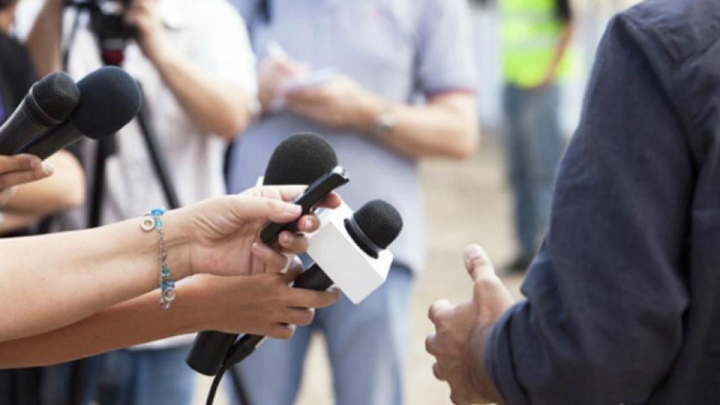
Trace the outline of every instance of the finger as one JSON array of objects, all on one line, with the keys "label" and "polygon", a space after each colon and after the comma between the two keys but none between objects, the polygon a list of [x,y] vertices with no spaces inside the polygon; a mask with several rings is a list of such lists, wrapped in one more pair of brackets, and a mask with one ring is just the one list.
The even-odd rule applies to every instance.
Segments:
[{"label": "finger", "polygon": [[313,320],[315,312],[313,308],[290,308],[285,320],[286,323],[301,326],[306,326],[311,324]]},{"label": "finger", "polygon": [[252,253],[255,258],[264,265],[263,273],[279,273],[285,270],[289,263],[290,259],[281,253],[271,248],[264,244],[255,241],[252,246]]},{"label": "finger", "polygon": [[308,187],[305,185],[274,185],[272,186],[260,186],[249,189],[242,193],[245,195],[258,196],[260,197],[281,200],[286,202],[290,202],[302,193]]},{"label": "finger", "polygon": [[301,235],[294,234],[288,231],[282,231],[278,238],[278,243],[285,251],[295,253],[293,254],[298,254],[306,252],[309,246],[309,242],[307,238]]},{"label": "finger", "polygon": [[319,206],[333,209],[339,207],[342,203],[342,199],[339,194],[333,192],[324,197],[324,199],[317,205]]},{"label": "finger", "polygon": [[327,307],[335,303],[339,298],[339,291],[335,289],[326,291],[316,291],[294,288],[290,290],[288,297],[288,305],[293,307],[304,308],[322,308]]},{"label": "finger", "polygon": [[436,348],[436,333],[431,333],[426,337],[425,342],[425,348],[427,353],[433,355],[434,357],[437,353]]},{"label": "finger", "polygon": [[54,168],[49,163],[43,162],[40,167],[30,170],[24,170],[16,171],[0,174],[0,189],[3,189],[36,181],[41,180],[53,174]]},{"label": "finger", "polygon": [[434,324],[438,324],[438,317],[442,314],[454,308],[450,302],[445,299],[441,299],[432,304],[429,309],[428,313],[428,317]]},{"label": "finger", "polygon": [[297,226],[299,231],[305,233],[312,233],[318,229],[320,223],[319,218],[315,215],[307,215],[300,218]]},{"label": "finger", "polygon": [[299,217],[302,212],[302,208],[298,205],[285,202],[276,199],[259,197],[241,196],[236,196],[235,213],[238,217],[250,220],[267,220],[280,223],[292,221]]},{"label": "finger", "polygon": [[17,155],[11,156],[0,155],[0,174],[15,171],[33,170],[39,168],[42,162],[37,156],[26,154],[21,154]]},{"label": "finger", "polygon": [[267,336],[278,339],[282,339],[285,340],[291,338],[294,334],[296,330],[296,325],[279,324],[275,324],[270,330],[267,334]]},{"label": "finger", "polygon": [[437,362],[432,365],[433,376],[434,374],[435,378],[441,381],[445,381],[445,379],[442,372],[440,364]]},{"label": "finger", "polygon": [[15,194],[17,190],[17,187],[11,187],[4,189],[0,189],[0,207],[4,206]]},{"label": "finger", "polygon": [[496,273],[487,253],[479,246],[474,244],[472,244],[465,247],[463,254],[466,268],[471,278],[476,282],[481,279],[491,277],[496,277]]},{"label": "finger", "polygon": [[302,273],[303,269],[300,259],[294,256],[290,262],[288,269],[285,273],[283,278],[285,282],[285,284],[289,284],[295,280]]}]

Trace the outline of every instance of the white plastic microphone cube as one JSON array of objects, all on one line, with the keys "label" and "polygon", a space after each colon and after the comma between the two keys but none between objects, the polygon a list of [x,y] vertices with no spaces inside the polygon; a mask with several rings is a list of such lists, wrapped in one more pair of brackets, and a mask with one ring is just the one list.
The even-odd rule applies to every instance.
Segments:
[{"label": "white plastic microphone cube", "polygon": [[320,226],[318,230],[312,234],[306,235],[309,239],[309,247],[308,252],[312,259],[323,269],[326,274],[343,292],[356,305],[362,301],[381,285],[385,281],[393,260],[393,254],[388,250],[381,251],[377,259],[370,256],[358,247],[346,230],[344,220],[352,217],[353,211],[344,203],[340,207],[333,209],[326,209],[319,214]]}]

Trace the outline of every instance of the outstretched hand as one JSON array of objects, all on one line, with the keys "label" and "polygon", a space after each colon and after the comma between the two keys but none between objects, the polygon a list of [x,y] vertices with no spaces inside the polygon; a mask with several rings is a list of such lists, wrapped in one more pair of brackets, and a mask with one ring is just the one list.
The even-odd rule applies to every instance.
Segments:
[{"label": "outstretched hand", "polygon": [[[278,246],[268,247],[258,240],[258,235],[263,226],[269,222],[288,223],[300,217],[301,207],[289,202],[304,190],[306,186],[266,186],[250,189],[240,194],[206,201],[189,208],[189,215],[182,223],[189,245],[189,253],[190,274],[241,275],[249,275],[279,272],[286,268],[290,259],[285,254],[298,254],[307,250],[308,242],[304,236],[286,231],[281,232],[278,239]],[[320,223],[316,215],[310,214],[298,219],[298,231],[304,233],[316,231]],[[330,194],[321,205],[330,208],[336,208],[340,203],[340,198],[335,194]]]},{"label": "outstretched hand", "polygon": [[437,331],[426,338],[426,350],[438,360],[433,366],[433,371],[436,378],[449,384],[451,391],[451,401],[457,405],[482,404],[502,401],[488,380],[483,363],[484,340],[486,334],[495,322],[515,301],[496,274],[487,254],[478,245],[468,245],[464,251],[465,266],[474,284],[473,300],[453,307],[447,300],[439,300],[430,307],[429,316]]}]

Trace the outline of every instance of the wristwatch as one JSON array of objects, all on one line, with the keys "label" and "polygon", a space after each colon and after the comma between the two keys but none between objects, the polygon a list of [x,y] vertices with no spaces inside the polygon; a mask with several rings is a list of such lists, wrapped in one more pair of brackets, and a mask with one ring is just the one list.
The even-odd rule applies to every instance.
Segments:
[{"label": "wristwatch", "polygon": [[389,109],[387,109],[378,116],[376,120],[372,135],[378,140],[382,140],[386,138],[391,134],[394,129],[396,125],[397,120],[395,114]]}]

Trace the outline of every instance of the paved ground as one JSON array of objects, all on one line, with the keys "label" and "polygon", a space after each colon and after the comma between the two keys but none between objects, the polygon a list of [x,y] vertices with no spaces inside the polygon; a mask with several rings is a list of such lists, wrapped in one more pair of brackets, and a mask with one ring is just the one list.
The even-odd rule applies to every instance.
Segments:
[{"label": "paved ground", "polygon": [[[470,299],[471,285],[462,265],[461,253],[464,246],[472,242],[482,244],[498,266],[510,259],[513,253],[511,234],[511,205],[505,184],[502,160],[495,140],[486,138],[480,152],[472,159],[465,162],[428,161],[422,166],[427,217],[428,244],[427,267],[418,280],[412,301],[411,334],[406,380],[407,405],[436,405],[449,404],[449,391],[445,385],[435,380],[431,371],[432,358],[424,352],[424,338],[433,329],[426,317],[428,306],[437,299],[448,297],[454,304]],[[325,357],[321,338],[316,338],[308,357],[300,399],[297,405],[333,405],[329,370]],[[207,382],[203,382],[199,390],[196,404],[202,404],[207,391]],[[515,292],[520,284],[520,277],[503,277]],[[225,401],[217,401],[217,405],[224,405]]]}]

